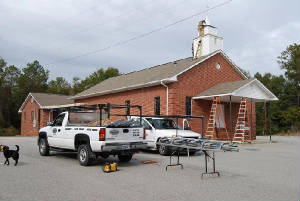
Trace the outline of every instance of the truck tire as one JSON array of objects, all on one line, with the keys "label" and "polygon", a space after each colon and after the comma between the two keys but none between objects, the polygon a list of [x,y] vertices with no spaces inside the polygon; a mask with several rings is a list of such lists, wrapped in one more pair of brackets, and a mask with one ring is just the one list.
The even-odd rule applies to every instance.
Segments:
[{"label": "truck tire", "polygon": [[41,138],[39,141],[39,152],[41,156],[48,156],[49,154],[50,148],[49,146],[46,138]]},{"label": "truck tire", "polygon": [[92,160],[92,152],[90,148],[87,144],[83,144],[78,147],[78,159],[81,166],[87,166],[91,164]]},{"label": "truck tire", "polygon": [[170,149],[169,151],[168,147],[164,146],[158,146],[157,148],[160,154],[161,155],[166,156],[170,155]]},{"label": "truck tire", "polygon": [[131,153],[124,155],[118,155],[118,158],[120,162],[129,162],[132,158],[133,154]]}]

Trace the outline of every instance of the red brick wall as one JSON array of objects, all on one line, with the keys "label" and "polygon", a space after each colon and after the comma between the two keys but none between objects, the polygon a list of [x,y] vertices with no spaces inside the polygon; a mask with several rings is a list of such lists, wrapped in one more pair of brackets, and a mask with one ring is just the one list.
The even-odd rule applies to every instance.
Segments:
[{"label": "red brick wall", "polygon": [[[169,114],[185,114],[185,99],[187,95],[192,97],[213,86],[220,83],[234,81],[242,80],[243,78],[240,74],[236,72],[223,56],[219,54],[214,56],[194,67],[188,71],[178,76],[178,81],[169,85]],[[206,127],[211,106],[211,101],[197,99],[192,101],[192,115],[203,115],[205,118],[204,131]],[[229,103],[223,103],[225,108],[225,120],[227,127],[228,132],[230,131],[229,110]],[[190,121],[192,130],[200,132],[202,127],[200,121],[196,119],[192,119],[194,120]],[[232,111],[233,131],[235,127],[235,120],[237,116],[239,104],[232,104]],[[215,67],[218,62],[221,67],[219,70]],[[227,137],[221,133],[221,139]],[[253,107],[253,113],[255,113],[255,107]],[[255,129],[255,119],[253,123]]]},{"label": "red brick wall", "polygon": [[[31,98],[29,98],[25,106],[22,111],[21,120],[21,135],[26,136],[38,135],[38,111],[40,107],[39,106],[36,102],[36,101],[31,102]],[[31,118],[31,116],[32,110],[35,114],[36,123],[36,127],[33,127],[33,122]],[[26,118],[25,120],[25,116],[26,114]]]},{"label": "red brick wall", "polygon": [[[167,85],[169,86],[168,110],[169,115],[185,115],[185,99],[187,95],[192,97],[213,86],[219,83],[241,80],[244,78],[233,69],[230,63],[219,54],[217,54],[186,72],[178,76],[178,81]],[[130,100],[132,105],[134,104],[143,106],[143,115],[147,114],[154,115],[154,97],[160,96],[161,106],[161,115],[166,115],[166,88],[161,85],[157,86],[149,87],[100,96],[81,99],[76,100],[75,102],[79,102],[91,104],[107,103],[118,104],[125,104],[125,100]],[[203,100],[192,100],[192,115],[203,115],[205,118],[205,122],[204,126],[206,127],[208,117],[211,105],[211,101]],[[197,132],[201,132],[201,124],[198,118],[191,121],[191,129]],[[229,131],[229,105],[225,103],[225,108],[226,122]],[[238,104],[233,104],[233,110],[232,119],[235,120],[237,116]],[[219,63],[221,67],[219,70],[215,68],[217,63]],[[233,130],[235,127],[235,123],[233,123]],[[255,119],[254,121],[254,128],[255,126]]]},{"label": "red brick wall", "polygon": [[[150,114],[148,115],[153,115],[154,113],[154,99],[156,96],[160,96],[160,111],[161,115],[165,115],[166,113],[166,89],[163,85],[160,85],[156,86],[137,89],[123,92],[88,98],[77,100],[75,102],[87,103],[88,104],[106,104],[104,103],[117,104],[124,105],[126,100],[130,100],[130,104],[133,105],[140,105],[142,106],[143,114],[145,115]],[[111,113],[116,113],[125,114],[125,109],[121,109],[123,110],[112,110]],[[134,109],[131,109],[131,114],[138,114],[138,110]]]},{"label": "red brick wall", "polygon": [[[31,102],[31,98],[29,98],[29,99],[26,103],[22,111],[21,118],[21,135],[24,136],[34,136],[38,135],[38,130],[41,128],[46,126],[46,124],[49,120],[49,110],[40,109],[40,107],[36,102],[36,101]],[[36,123],[36,127],[33,127],[33,122],[31,119],[31,112],[34,111],[35,115]],[[39,119],[39,114],[37,113],[40,113],[40,122]],[[51,122],[53,119],[51,114],[51,116]],[[26,115],[26,120],[25,117],[25,113]]]}]

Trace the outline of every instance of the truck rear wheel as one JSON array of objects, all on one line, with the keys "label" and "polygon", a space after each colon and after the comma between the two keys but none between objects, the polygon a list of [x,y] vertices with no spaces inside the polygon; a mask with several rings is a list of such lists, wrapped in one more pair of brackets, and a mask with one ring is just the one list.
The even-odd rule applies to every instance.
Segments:
[{"label": "truck rear wheel", "polygon": [[129,162],[132,158],[133,154],[131,153],[124,155],[118,155],[118,158],[120,162]]},{"label": "truck rear wheel", "polygon": [[83,144],[78,147],[78,158],[80,165],[85,166],[87,166],[91,164],[92,160],[92,152],[90,148],[87,144]]},{"label": "truck rear wheel", "polygon": [[39,141],[39,152],[41,156],[48,156],[49,154],[50,149],[48,144],[47,139],[43,138],[42,137]]}]

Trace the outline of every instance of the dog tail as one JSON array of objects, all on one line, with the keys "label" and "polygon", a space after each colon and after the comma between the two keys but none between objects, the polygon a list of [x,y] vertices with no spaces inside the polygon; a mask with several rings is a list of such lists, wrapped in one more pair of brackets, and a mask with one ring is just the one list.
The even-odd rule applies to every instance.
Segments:
[{"label": "dog tail", "polygon": [[17,150],[15,151],[19,152],[19,146],[18,145],[14,145],[17,147]]}]

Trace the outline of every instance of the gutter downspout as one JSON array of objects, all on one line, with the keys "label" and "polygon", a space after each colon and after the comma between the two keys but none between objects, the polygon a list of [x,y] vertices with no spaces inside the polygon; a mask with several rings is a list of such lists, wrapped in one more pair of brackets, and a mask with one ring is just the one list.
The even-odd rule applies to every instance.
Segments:
[{"label": "gutter downspout", "polygon": [[166,86],[166,115],[168,115],[168,87],[165,83],[164,84],[162,80],[161,82],[161,86],[162,84],[165,88]]}]

